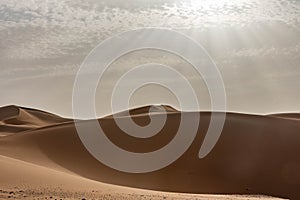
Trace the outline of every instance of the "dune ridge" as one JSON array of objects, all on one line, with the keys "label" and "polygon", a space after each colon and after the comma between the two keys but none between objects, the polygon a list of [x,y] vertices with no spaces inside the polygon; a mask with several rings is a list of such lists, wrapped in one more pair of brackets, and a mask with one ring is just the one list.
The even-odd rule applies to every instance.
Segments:
[{"label": "dune ridge", "polygon": [[[0,133],[5,136],[0,138],[0,171],[6,172],[0,175],[0,187],[7,187],[24,181],[30,185],[44,173],[35,173],[33,165],[42,171],[52,170],[75,177],[78,181],[68,182],[69,178],[61,177],[63,183],[61,187],[79,188],[80,182],[90,181],[89,188],[106,188],[105,183],[112,192],[127,190],[123,193],[129,200],[132,193],[146,195],[152,192],[156,192],[158,199],[164,197],[169,198],[180,197],[181,193],[188,195],[181,198],[218,199],[241,199],[245,197],[233,195],[239,194],[254,195],[266,195],[292,199],[299,199],[300,177],[300,160],[298,154],[300,146],[300,123],[296,120],[283,119],[279,117],[226,113],[226,119],[224,129],[218,143],[210,154],[203,159],[198,159],[198,153],[210,121],[211,112],[192,112],[184,114],[191,115],[200,114],[201,120],[196,138],[190,148],[176,161],[165,168],[154,172],[143,174],[134,174],[119,172],[104,165],[91,156],[85,148],[78,137],[74,123],[69,119],[65,119],[53,114],[41,111],[14,106],[8,106],[0,109],[1,128]],[[149,112],[150,106],[129,110],[130,116],[126,116],[123,112],[117,114],[120,118],[133,117],[138,124],[145,124],[149,119],[149,115],[156,118],[160,113],[162,108],[167,111],[167,119],[165,127],[155,136],[145,139],[134,138],[121,131],[117,126],[112,117],[105,117],[98,120],[110,140],[124,149],[135,152],[148,152],[160,148],[169,142],[173,138],[180,120],[181,112],[176,110],[171,107],[163,105],[162,107],[152,106],[153,113]],[[20,174],[24,164],[28,166],[25,171],[29,169],[32,178],[19,176],[15,176],[15,181],[10,180],[10,174]],[[50,185],[55,186],[54,182],[43,180],[44,186]],[[88,120],[80,122],[83,127],[88,125]],[[264,199],[272,197],[264,197],[251,196],[250,199],[254,198]],[[19,167],[11,168],[9,163],[14,163]],[[133,188],[149,189],[154,191],[137,190]],[[202,194],[219,194],[220,196],[200,195]],[[157,192],[156,191],[175,192],[174,194]],[[128,189],[119,186],[132,187]],[[13,131],[11,127],[17,127]]]},{"label": "dune ridge", "polygon": [[268,116],[274,117],[285,118],[289,119],[300,120],[300,114],[298,113],[277,113],[275,114],[269,114]]}]

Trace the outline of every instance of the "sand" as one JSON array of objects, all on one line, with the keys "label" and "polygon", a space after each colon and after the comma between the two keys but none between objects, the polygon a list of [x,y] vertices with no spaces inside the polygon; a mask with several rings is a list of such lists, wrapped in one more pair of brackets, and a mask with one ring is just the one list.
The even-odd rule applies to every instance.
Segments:
[{"label": "sand", "polygon": [[[77,134],[73,120],[65,119],[47,112],[15,106],[0,107],[0,164],[0,198],[31,199],[86,199],[274,199],[279,198],[300,199],[300,159],[299,155],[300,145],[300,122],[297,114],[264,115],[252,115],[233,113],[227,113],[225,125],[221,137],[212,152],[203,159],[198,159],[198,153],[207,129],[210,119],[211,112],[200,112],[201,120],[197,135],[192,145],[177,161],[162,169],[154,172],[142,174],[135,174],[120,172],[105,166],[90,155],[81,142]],[[108,138],[122,148],[134,152],[149,152],[160,148],[168,143],[172,138],[179,123],[181,112],[165,105],[167,112],[167,121],[165,126],[159,134],[147,139],[137,139],[123,133],[116,125],[112,117],[108,116],[98,120],[106,132]],[[149,121],[149,107],[143,107],[129,111],[131,115],[137,124],[146,125]],[[153,109],[151,114],[155,117],[159,115],[159,109]],[[123,111],[116,116],[121,118],[128,117]],[[88,123],[87,120],[80,123]]]}]

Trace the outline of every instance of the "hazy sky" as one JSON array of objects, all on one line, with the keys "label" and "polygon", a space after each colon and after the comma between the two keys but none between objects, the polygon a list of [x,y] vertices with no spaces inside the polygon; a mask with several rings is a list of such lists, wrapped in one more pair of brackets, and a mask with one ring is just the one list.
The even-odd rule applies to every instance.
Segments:
[{"label": "hazy sky", "polygon": [[[80,65],[89,52],[100,42],[109,37],[121,32],[144,27],[156,27],[169,28],[183,33],[193,38],[204,46],[218,66],[224,80],[227,97],[227,106],[229,111],[257,113],[290,112],[300,112],[300,0],[196,0],[192,1],[182,0],[107,0],[103,1],[89,0],[0,0],[0,105],[14,104],[46,110],[65,116],[72,116],[72,89],[75,75]],[[103,82],[103,86],[97,90],[97,109],[99,116],[110,112],[109,103],[109,92],[117,79],[125,71],[139,64],[150,62],[162,63],[173,67],[185,75],[194,87],[199,99],[201,110],[210,110],[210,104],[209,95],[201,77],[196,76],[191,66],[179,57],[168,53],[163,54],[155,50],[144,50],[140,52],[135,52],[118,59],[110,68]],[[154,85],[139,90],[133,97],[131,102],[131,106],[154,103],[166,103],[178,106],[171,93]]]}]

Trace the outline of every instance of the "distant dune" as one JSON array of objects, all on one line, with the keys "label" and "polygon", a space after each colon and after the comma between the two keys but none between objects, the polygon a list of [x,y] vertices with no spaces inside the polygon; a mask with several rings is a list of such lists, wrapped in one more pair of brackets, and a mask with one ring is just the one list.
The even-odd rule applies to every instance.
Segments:
[{"label": "distant dune", "polygon": [[[300,199],[300,120],[300,114],[284,114],[264,116],[232,113],[227,113],[225,124],[221,137],[212,152],[203,159],[198,159],[198,153],[210,121],[211,112],[187,113],[191,115],[200,114],[201,120],[197,136],[189,149],[176,161],[165,168],[154,172],[143,174],[133,174],[116,171],[102,164],[89,154],[78,137],[73,120],[65,119],[47,112],[15,106],[0,107],[0,164],[0,199],[10,197],[22,199],[26,199],[50,197],[78,199],[78,198],[129,199],[194,199],[268,199],[272,197],[254,195],[264,195],[294,199]],[[111,115],[98,120],[110,140],[124,149],[135,152],[148,152],[161,148],[174,138],[180,120],[181,112],[169,106],[162,106],[167,112],[167,121],[161,132],[151,138],[141,139],[134,138],[124,133],[119,129]],[[146,125],[149,121],[149,115],[159,116],[162,108],[154,105],[149,113],[150,106],[129,110],[135,122],[141,125]],[[124,118],[128,117],[124,111],[115,115],[116,117]],[[82,121],[83,125],[88,121]],[[247,196],[238,196],[242,194]]]},{"label": "distant dune", "polygon": [[73,121],[69,119],[65,119],[53,114],[46,112],[34,109],[15,106],[11,105],[11,106],[0,107],[0,135],[8,135],[29,130],[32,130],[38,128],[52,125],[57,124],[61,124],[65,122],[71,121]]}]

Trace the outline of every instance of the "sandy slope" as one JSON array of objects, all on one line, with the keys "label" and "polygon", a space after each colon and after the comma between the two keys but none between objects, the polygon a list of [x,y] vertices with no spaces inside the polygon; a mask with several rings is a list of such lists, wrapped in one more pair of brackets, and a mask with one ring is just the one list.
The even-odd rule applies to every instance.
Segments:
[{"label": "sandy slope", "polygon": [[[176,197],[180,198],[227,199],[239,199],[243,197],[230,195],[220,196],[180,194],[181,193],[226,194],[262,194],[295,199],[300,199],[300,159],[299,155],[300,141],[300,121],[269,116],[259,116],[228,113],[226,119],[225,126],[220,139],[213,151],[205,158],[200,160],[197,155],[210,119],[210,112],[200,113],[201,121],[197,136],[191,147],[187,150],[181,158],[166,168],[146,174],[132,174],[119,172],[105,166],[92,157],[83,146],[76,132],[73,122],[45,112],[13,106],[0,109],[1,133],[9,136],[0,137],[0,184],[3,198],[8,196],[10,191],[16,193],[14,197],[21,198],[24,193],[28,197],[44,197],[55,194],[61,198],[60,194],[64,194],[64,198],[82,198],[114,198],[123,197],[129,199],[143,198],[150,199],[155,198],[159,199]],[[169,112],[166,125],[159,134],[147,139],[137,139],[123,133],[116,125],[110,116],[99,120],[109,139],[123,148],[135,152],[149,152],[160,148],[171,140],[179,123],[181,113],[168,107],[167,111]],[[149,120],[148,112],[149,106],[130,111],[134,119],[139,124],[147,124]],[[27,130],[10,131],[11,125],[21,126],[26,125]],[[179,193],[164,193],[133,188],[141,188]],[[82,126],[88,125],[88,121],[82,121]],[[121,187],[115,185],[131,186],[132,188]],[[246,197],[251,199],[267,197]],[[199,113],[187,113],[192,116]],[[23,189],[23,193],[17,191]]]},{"label": "sandy slope", "polygon": [[57,124],[59,124],[70,121],[70,119],[65,119],[53,114],[47,112],[41,111],[34,109],[19,107],[12,105],[11,106],[7,106],[0,108],[0,135],[7,135],[19,132],[21,132],[34,129],[40,127],[52,125]]},{"label": "sandy slope", "polygon": [[225,195],[185,194],[161,192],[137,189],[118,186],[114,185],[106,184],[88,179],[79,176],[45,167],[2,156],[0,156],[0,166],[1,173],[0,177],[2,181],[0,183],[0,199],[5,199],[9,198],[18,199],[93,199],[130,199],[134,200],[139,199],[151,199],[155,200],[162,199],[194,199],[205,200],[244,199],[258,200],[259,199],[271,199],[268,197],[256,195],[257,196]]}]

